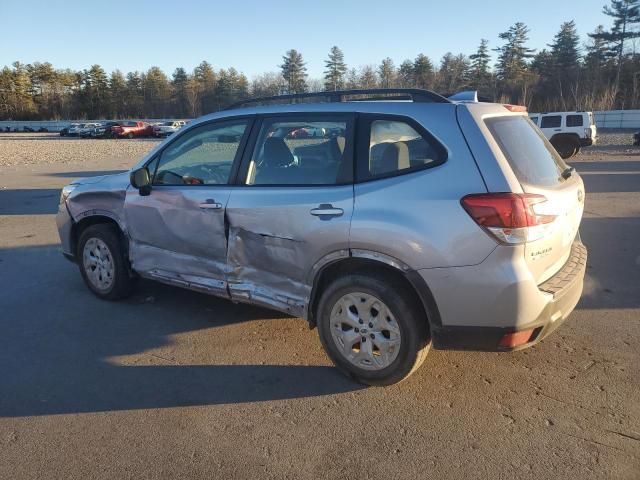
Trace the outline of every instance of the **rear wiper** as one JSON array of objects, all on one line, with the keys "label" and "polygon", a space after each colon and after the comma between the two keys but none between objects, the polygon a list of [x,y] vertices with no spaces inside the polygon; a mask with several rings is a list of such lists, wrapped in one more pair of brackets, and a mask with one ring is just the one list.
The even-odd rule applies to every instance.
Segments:
[{"label": "rear wiper", "polygon": [[575,170],[575,168],[571,166],[569,166],[563,171],[561,175],[563,179],[568,179],[572,174]]}]

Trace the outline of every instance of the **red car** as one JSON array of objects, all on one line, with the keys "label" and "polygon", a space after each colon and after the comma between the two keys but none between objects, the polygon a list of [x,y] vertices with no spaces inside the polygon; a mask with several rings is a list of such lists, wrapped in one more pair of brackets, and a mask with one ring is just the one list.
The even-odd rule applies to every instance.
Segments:
[{"label": "red car", "polygon": [[153,133],[152,126],[145,122],[134,121],[121,122],[119,126],[113,126],[111,129],[113,135],[118,138],[127,138],[142,137],[151,136]]}]

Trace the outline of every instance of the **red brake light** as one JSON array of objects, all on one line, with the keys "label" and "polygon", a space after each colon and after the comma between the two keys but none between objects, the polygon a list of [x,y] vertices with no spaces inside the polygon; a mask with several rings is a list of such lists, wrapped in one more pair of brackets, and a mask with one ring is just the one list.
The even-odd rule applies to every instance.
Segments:
[{"label": "red brake light", "polygon": [[[461,201],[462,206],[478,225],[484,227],[505,243],[521,243],[534,240],[529,232],[529,228],[552,223],[555,219],[556,215],[545,215],[537,214],[534,210],[534,205],[548,201],[543,195],[533,194],[499,193],[490,193],[488,194],[473,194],[465,196]],[[537,232],[538,239],[543,232]]]},{"label": "red brake light", "polygon": [[508,110],[512,112],[528,112],[528,110],[526,106],[518,105],[507,104],[503,104],[504,107]]}]

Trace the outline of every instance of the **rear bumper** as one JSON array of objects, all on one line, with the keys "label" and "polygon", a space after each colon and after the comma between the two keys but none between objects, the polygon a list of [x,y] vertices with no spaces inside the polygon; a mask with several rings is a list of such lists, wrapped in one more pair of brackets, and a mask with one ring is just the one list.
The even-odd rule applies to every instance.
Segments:
[{"label": "rear bumper", "polygon": [[[483,351],[505,351],[522,349],[534,345],[558,328],[567,318],[578,302],[582,293],[587,257],[587,249],[578,239],[572,246],[571,255],[561,270],[544,283],[535,287],[535,291],[528,291],[531,287],[524,282],[519,282],[519,288],[513,292],[519,296],[514,300],[520,304],[521,311],[530,314],[537,311],[526,304],[530,303],[536,308],[542,301],[542,307],[532,318],[504,318],[493,318],[495,322],[503,325],[459,325],[447,324],[447,317],[443,315],[441,325],[432,325],[432,335],[434,347],[440,349],[478,350]],[[500,341],[506,334],[531,330],[531,334],[524,343],[514,347],[500,347]],[[482,306],[476,306],[475,318],[487,321],[481,310]],[[501,297],[497,296],[494,301],[498,301]],[[442,307],[438,304],[439,309],[442,313]],[[464,303],[464,298],[458,300]],[[436,294],[435,301],[439,301]],[[500,308],[493,311],[499,312]],[[506,311],[512,310],[507,307]]]}]

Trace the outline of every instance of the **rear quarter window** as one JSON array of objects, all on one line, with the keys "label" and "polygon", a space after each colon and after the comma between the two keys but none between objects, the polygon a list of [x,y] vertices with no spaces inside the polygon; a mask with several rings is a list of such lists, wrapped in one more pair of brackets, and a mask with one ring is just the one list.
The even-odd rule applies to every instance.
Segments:
[{"label": "rear quarter window", "polygon": [[569,127],[578,127],[583,126],[583,116],[581,115],[567,115],[566,120],[566,126]]},{"label": "rear quarter window", "polygon": [[553,186],[564,182],[562,175],[567,166],[544,136],[526,116],[503,116],[489,118],[484,121],[486,125],[506,158],[520,183],[538,186]]}]

